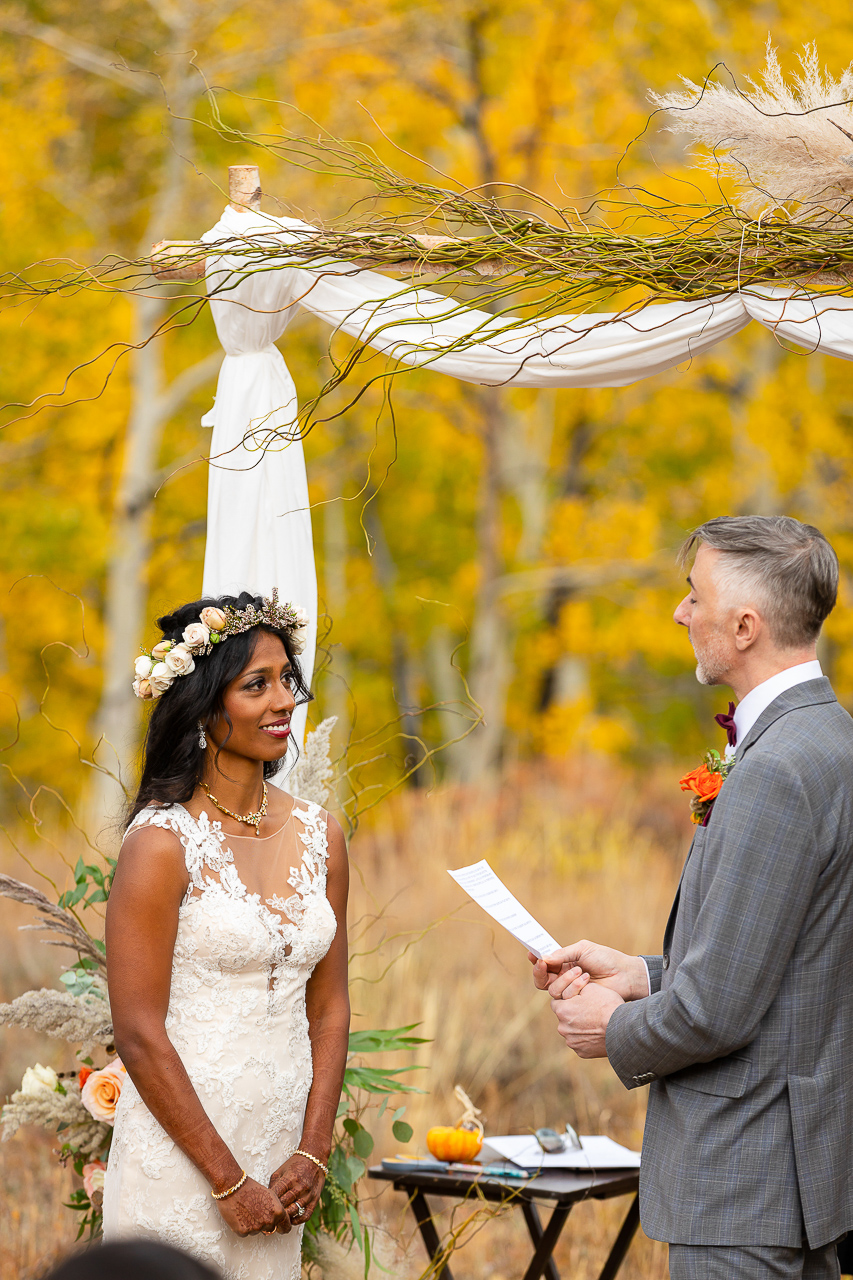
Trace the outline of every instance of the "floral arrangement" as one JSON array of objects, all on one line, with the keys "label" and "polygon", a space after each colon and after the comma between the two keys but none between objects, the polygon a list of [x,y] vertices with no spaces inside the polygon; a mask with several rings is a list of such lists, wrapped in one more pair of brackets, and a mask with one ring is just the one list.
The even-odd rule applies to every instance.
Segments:
[{"label": "floral arrangement", "polygon": [[126,1074],[120,1061],[116,1056],[101,1069],[86,1064],[79,1072],[59,1073],[38,1063],[25,1071],[20,1088],[14,1092],[0,1114],[4,1141],[12,1136],[22,1125],[35,1124],[55,1130],[63,1136],[59,1155],[63,1164],[70,1162],[84,1184],[72,1193],[67,1206],[83,1214],[79,1225],[78,1240],[88,1228],[90,1237],[100,1234],[105,1172],[117,1104]]},{"label": "floral arrangement", "polygon": [[682,777],[679,784],[682,791],[694,793],[691,800],[691,820],[695,825],[707,826],[713,806],[725,781],[735,764],[734,758],[727,755],[723,757],[715,750],[708,750],[702,764]]},{"label": "floral arrangement", "polygon": [[176,678],[190,675],[195,668],[195,658],[210,655],[216,645],[257,625],[266,624],[289,633],[295,652],[300,654],[304,647],[304,633],[310,622],[308,612],[298,605],[279,603],[277,590],[273,589],[270,599],[265,599],[261,610],[252,605],[244,609],[208,607],[202,610],[199,619],[185,627],[180,641],[161,640],[150,651],[144,650],[135,663],[134,693],[142,700],[156,699],[167,691]]}]

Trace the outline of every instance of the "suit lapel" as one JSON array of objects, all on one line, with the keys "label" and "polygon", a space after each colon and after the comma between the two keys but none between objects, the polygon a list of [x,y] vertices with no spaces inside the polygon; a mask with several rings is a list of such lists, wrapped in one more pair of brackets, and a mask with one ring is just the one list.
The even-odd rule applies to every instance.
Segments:
[{"label": "suit lapel", "polygon": [[[828,678],[822,677],[795,686],[779,695],[761,714],[736,750],[736,762],[740,762],[745,754],[771,725],[790,711],[812,705],[819,705],[837,701]],[[663,947],[664,954],[670,951],[680,900],[684,877],[693,851],[695,836],[684,864],[678,886],[664,932]]]}]

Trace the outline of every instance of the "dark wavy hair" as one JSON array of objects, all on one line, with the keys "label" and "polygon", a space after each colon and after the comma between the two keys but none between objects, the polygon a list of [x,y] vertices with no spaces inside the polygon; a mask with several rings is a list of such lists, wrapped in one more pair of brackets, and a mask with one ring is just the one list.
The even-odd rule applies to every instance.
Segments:
[{"label": "dark wavy hair", "polygon": [[[187,676],[178,677],[156,702],[149,721],[144,744],[141,777],[137,793],[127,815],[126,825],[150,803],[165,805],[189,801],[201,779],[205,753],[199,744],[199,722],[206,723],[218,714],[223,714],[231,733],[233,726],[223,707],[224,688],[249,664],[260,632],[265,630],[282,641],[293,668],[292,688],[298,705],[312,699],[289,632],[262,624],[215,645],[210,655],[196,659],[195,669]],[[207,597],[185,605],[157,620],[164,640],[180,641],[184,630],[190,623],[198,621],[202,610],[209,607],[243,610],[250,605],[262,609],[264,598],[244,592],[237,596]],[[270,778],[282,768],[279,760],[264,763],[264,778]]]}]

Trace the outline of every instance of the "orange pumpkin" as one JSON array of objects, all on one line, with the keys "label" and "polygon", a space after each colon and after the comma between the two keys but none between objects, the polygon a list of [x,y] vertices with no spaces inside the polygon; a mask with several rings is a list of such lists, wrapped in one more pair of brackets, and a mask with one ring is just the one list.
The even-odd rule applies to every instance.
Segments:
[{"label": "orange pumpkin", "polygon": [[450,1162],[472,1162],[480,1152],[483,1141],[483,1125],[476,1129],[448,1126],[433,1127],[428,1131],[426,1140],[429,1151],[437,1159]]}]

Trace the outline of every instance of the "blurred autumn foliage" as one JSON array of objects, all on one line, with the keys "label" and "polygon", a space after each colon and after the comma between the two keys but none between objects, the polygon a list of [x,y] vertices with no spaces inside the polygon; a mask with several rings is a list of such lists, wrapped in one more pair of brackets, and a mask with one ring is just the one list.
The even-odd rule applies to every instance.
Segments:
[{"label": "blurred autumn foliage", "polygon": [[[673,554],[687,528],[716,513],[781,512],[816,522],[833,540],[845,565],[841,603],[829,623],[820,656],[842,699],[853,703],[851,486],[853,407],[846,364],[786,350],[754,325],[704,359],[623,390],[535,392],[466,387],[429,372],[407,373],[394,388],[392,413],[374,388],[357,401],[348,384],[306,438],[327,646],[313,714],[340,716],[338,746],[351,741],[351,760],[382,755],[386,780],[468,726],[474,701],[486,723],[415,772],[414,782],[477,780],[516,758],[584,752],[690,757],[707,744],[721,695],[697,686],[688,642],[669,619],[681,591]],[[247,133],[313,128],[368,142],[393,166],[422,174],[415,156],[467,185],[513,181],[561,204],[610,188],[628,144],[621,176],[671,199],[718,198],[712,176],[693,171],[679,141],[648,120],[647,90],[677,88],[679,73],[700,81],[721,58],[742,77],[760,69],[768,27],[788,70],[804,41],[814,39],[836,74],[852,52],[853,18],[844,6],[746,0],[549,0],[346,0],[204,0],[109,0],[83,7],[71,0],[13,1],[0,6],[2,237],[6,270],[146,252],[153,239],[199,236],[222,209],[227,164],[260,162],[268,210],[327,221],[346,211],[364,188],[281,164],[210,129],[209,85],[225,118]],[[24,305],[9,296],[1,313],[3,432],[0,441],[0,742],[21,741],[3,758],[27,787],[47,780],[75,800],[87,775],[80,767],[103,733],[130,760],[143,717],[129,695],[130,659],[160,611],[199,592],[204,541],[207,433],[198,424],[212,397],[219,351],[208,314],[145,344],[179,303],[102,293],[95,287]],[[328,332],[304,315],[289,328],[281,348],[305,400],[328,371]],[[0,776],[8,811],[23,796],[6,770]],[[96,759],[113,768],[116,754],[102,743]]]}]

